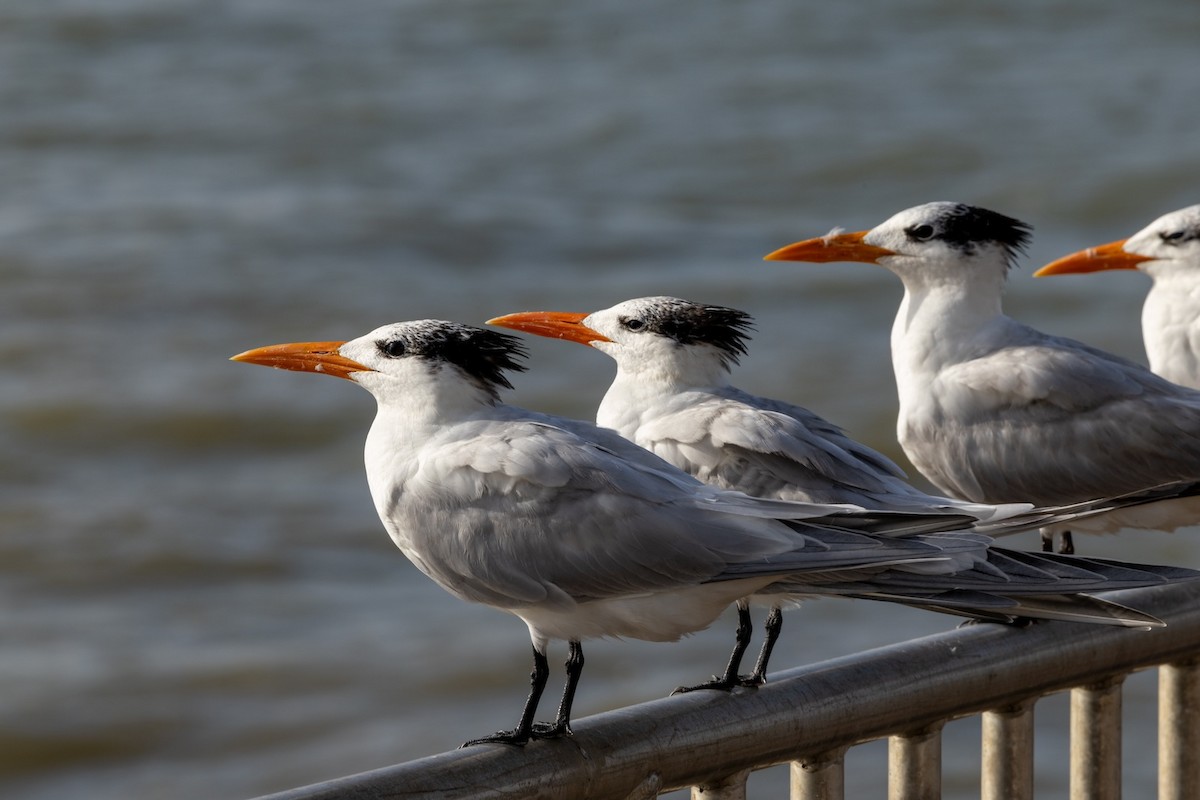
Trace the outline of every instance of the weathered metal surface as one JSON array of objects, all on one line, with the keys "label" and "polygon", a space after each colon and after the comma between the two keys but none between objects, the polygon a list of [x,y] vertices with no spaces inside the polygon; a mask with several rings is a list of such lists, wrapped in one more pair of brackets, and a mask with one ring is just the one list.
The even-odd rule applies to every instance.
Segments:
[{"label": "weathered metal surface", "polygon": [[941,738],[942,722],[918,731],[889,737],[889,769],[888,800],[938,800],[941,796]]},{"label": "weathered metal surface", "polygon": [[844,763],[845,749],[840,749],[829,753],[824,753],[791,762],[790,768],[790,800],[844,800]]},{"label": "weathered metal surface", "polygon": [[1028,700],[1012,706],[988,711],[982,715],[981,782],[981,800],[1033,800],[1034,700]]},{"label": "weathered metal surface", "polygon": [[1121,691],[1124,674],[1110,677],[1096,683],[1076,688],[1071,691],[1070,752],[1070,800],[1118,800],[1121,796],[1121,720],[1122,700]]},{"label": "weathered metal surface", "polygon": [[[522,749],[499,745],[477,746],[271,795],[269,800],[374,800],[378,798],[622,798],[646,796],[649,785],[662,791],[706,784],[747,769],[781,763],[996,708],[1151,665],[1185,660],[1200,654],[1200,582],[1113,593],[1111,597],[1169,621],[1169,627],[1147,631],[1068,623],[1041,623],[1022,628],[982,624],[780,673],[759,690],[687,693],[575,721],[572,739],[534,742]],[[1195,769],[1187,758],[1179,758],[1181,772]]]},{"label": "weathered metal surface", "polygon": [[1160,667],[1159,698],[1159,800],[1193,800],[1200,797],[1200,656]]}]

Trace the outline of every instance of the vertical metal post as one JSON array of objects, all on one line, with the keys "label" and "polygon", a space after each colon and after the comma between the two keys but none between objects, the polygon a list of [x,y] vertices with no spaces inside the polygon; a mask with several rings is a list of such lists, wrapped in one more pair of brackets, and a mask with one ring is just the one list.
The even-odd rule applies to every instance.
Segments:
[{"label": "vertical metal post", "polygon": [[1070,800],[1119,800],[1121,793],[1121,737],[1122,685],[1125,675],[1115,675],[1094,684],[1075,688],[1071,692],[1070,745]]},{"label": "vertical metal post", "polygon": [[933,726],[903,735],[896,735],[889,738],[889,777],[888,800],[937,800],[941,795],[941,736],[942,722]]},{"label": "vertical metal post", "polygon": [[839,749],[808,758],[790,762],[790,800],[844,800],[844,761],[845,749]]},{"label": "vertical metal post", "polygon": [[1200,797],[1200,658],[1160,666],[1159,671],[1159,751],[1158,794],[1159,800],[1183,800]]},{"label": "vertical metal post", "polygon": [[747,800],[747,780],[751,770],[744,770],[705,785],[692,787],[691,800]]},{"label": "vertical metal post", "polygon": [[1034,723],[1035,700],[1029,700],[1010,707],[988,711],[982,715],[981,800],[1033,800]]}]

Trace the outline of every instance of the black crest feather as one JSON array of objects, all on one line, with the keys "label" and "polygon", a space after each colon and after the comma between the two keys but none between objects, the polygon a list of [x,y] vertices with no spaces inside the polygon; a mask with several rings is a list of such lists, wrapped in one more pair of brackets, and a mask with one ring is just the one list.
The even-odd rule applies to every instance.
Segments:
[{"label": "black crest feather", "polygon": [[728,307],[702,304],[676,298],[657,298],[657,304],[643,317],[648,329],[673,339],[682,345],[707,344],[721,350],[724,361],[737,363],[740,356],[747,353],[746,344],[754,327],[753,318],[745,312]]},{"label": "black crest feather", "polygon": [[439,320],[428,320],[410,325],[403,335],[406,355],[422,357],[435,363],[442,362],[452,364],[477,383],[494,398],[498,399],[500,387],[513,389],[506,373],[510,371],[523,371],[527,368],[521,361],[527,357],[527,352],[520,339],[511,335],[458,323]]},{"label": "black crest feather", "polygon": [[1006,262],[1009,268],[1015,265],[1017,257],[1024,252],[1031,239],[1032,225],[987,209],[960,203],[949,205],[945,213],[940,217],[938,238],[968,254],[974,253],[978,244],[993,243],[1000,245],[1004,249]]}]

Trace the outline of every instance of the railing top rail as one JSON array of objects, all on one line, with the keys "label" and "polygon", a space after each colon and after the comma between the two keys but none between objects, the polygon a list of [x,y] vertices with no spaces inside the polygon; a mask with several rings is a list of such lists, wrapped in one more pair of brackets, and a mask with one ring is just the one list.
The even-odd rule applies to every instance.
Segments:
[{"label": "railing top rail", "polygon": [[665,698],[575,721],[572,739],[534,742],[522,749],[499,745],[477,746],[271,795],[261,800],[373,800],[377,798],[637,798],[703,783],[742,770],[800,758],[1021,701],[1151,665],[1193,657],[1200,653],[1200,580],[1177,585],[1110,593],[1105,597],[1132,605],[1168,622],[1168,627],[1147,631],[1096,625],[1042,622],[1021,629],[984,623],[779,673],[764,687],[732,693],[700,692]]}]

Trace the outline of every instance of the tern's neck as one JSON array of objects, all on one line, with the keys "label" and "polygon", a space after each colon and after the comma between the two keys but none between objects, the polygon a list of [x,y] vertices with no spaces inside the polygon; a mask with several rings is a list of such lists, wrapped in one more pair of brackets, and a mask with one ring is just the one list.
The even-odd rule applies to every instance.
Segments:
[{"label": "tern's neck", "polygon": [[920,284],[905,279],[905,294],[894,322],[891,337],[892,358],[902,405],[914,394],[926,394],[928,383],[943,368],[976,355],[985,348],[985,340],[1007,321],[1001,309],[1002,278],[988,281],[989,276],[983,274],[972,281],[965,281]]},{"label": "tern's neck", "polygon": [[685,391],[718,388],[728,385],[728,372],[718,359],[709,354],[673,359],[668,363],[650,360],[642,361],[632,366],[619,363],[616,377],[602,401],[597,413],[597,424],[614,430],[629,438],[648,416],[652,416],[663,403]]},{"label": "tern's neck", "polygon": [[442,429],[478,414],[494,405],[494,397],[482,387],[468,379],[460,379],[452,373],[431,370],[426,372],[415,371],[402,381],[384,377],[376,378],[369,374],[358,379],[376,396],[377,414],[368,436],[367,447],[368,460],[388,461],[410,457],[432,436]]},{"label": "tern's neck", "polygon": [[464,382],[456,392],[439,393],[437,397],[422,393],[402,403],[379,400],[376,415],[367,437],[364,456],[370,490],[378,511],[386,525],[391,516],[391,509],[405,490],[407,482],[422,466],[422,448],[459,424],[488,413],[496,407],[486,393]]},{"label": "tern's neck", "polygon": [[1177,384],[1200,388],[1200,285],[1193,278],[1175,271],[1162,270],[1154,275],[1154,283],[1146,298],[1142,314],[1143,338],[1151,370]]},{"label": "tern's neck", "polygon": [[372,435],[386,437],[390,445],[401,449],[420,446],[431,432],[471,417],[495,405],[494,398],[484,390],[466,381],[455,381],[424,387],[426,391],[416,392],[400,399],[377,396],[377,414],[372,429]]}]

